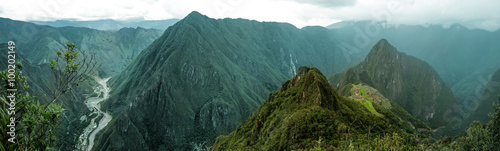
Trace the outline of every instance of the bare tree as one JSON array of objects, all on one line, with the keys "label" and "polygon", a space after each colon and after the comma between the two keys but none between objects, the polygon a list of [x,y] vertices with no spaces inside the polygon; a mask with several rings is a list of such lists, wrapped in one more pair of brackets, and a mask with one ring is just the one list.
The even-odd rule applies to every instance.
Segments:
[{"label": "bare tree", "polygon": [[[86,80],[97,72],[97,69],[101,66],[97,62],[94,54],[90,55],[86,55],[83,51],[76,51],[77,44],[72,43],[69,41],[64,44],[66,44],[65,51],[57,50],[56,51],[57,56],[56,59],[50,59],[49,65],[54,75],[55,79],[55,89],[53,92],[53,97],[47,106],[51,104],[57,100],[61,95],[67,92],[80,83]],[[83,57],[79,58],[80,54]]]}]

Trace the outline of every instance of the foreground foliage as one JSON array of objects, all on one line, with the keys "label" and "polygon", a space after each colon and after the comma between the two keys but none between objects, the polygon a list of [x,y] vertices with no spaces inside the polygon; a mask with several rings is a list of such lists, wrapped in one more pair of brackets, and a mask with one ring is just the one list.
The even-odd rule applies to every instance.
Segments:
[{"label": "foreground foliage", "polygon": [[[60,103],[53,103],[49,105],[43,105],[33,96],[28,92],[29,86],[26,80],[27,78],[21,74],[19,70],[22,66],[18,65],[18,69],[15,73],[16,86],[12,87],[8,86],[7,70],[0,72],[2,87],[0,90],[1,107],[0,112],[0,124],[2,125],[1,134],[1,138],[2,145],[0,146],[0,150],[6,150],[10,151],[21,150],[46,150],[54,145],[56,138],[54,133],[59,120],[61,119],[61,114],[64,110],[62,108]],[[12,95],[13,92],[6,91],[13,88],[18,90],[15,94],[15,113],[9,115],[10,101],[6,100],[7,96]],[[11,124],[11,118],[15,118],[15,136],[14,143],[8,140],[12,137],[10,136],[6,136],[7,132],[11,130],[6,126]]]},{"label": "foreground foliage", "polygon": [[66,42],[66,51],[56,50],[56,58],[49,61],[49,65],[54,75],[55,79],[55,91],[53,91],[53,98],[50,104],[56,101],[59,97],[89,78],[89,76],[94,75],[97,71],[100,66],[97,62],[94,55],[87,55],[83,54],[83,51],[77,51],[77,44],[72,43],[69,41]]},{"label": "foreground foliage", "polygon": [[466,150],[500,150],[500,104],[495,104],[497,105],[493,105],[494,113],[490,113],[491,121],[486,124],[483,124],[478,121],[474,121],[469,127],[466,132],[466,133],[461,136],[454,142],[450,145],[455,149]]},{"label": "foreground foliage", "polygon": [[[12,77],[7,70],[0,72],[0,76],[2,85],[2,89],[0,89],[0,96],[2,107],[0,110],[0,122],[2,126],[1,135],[2,146],[0,146],[0,150],[46,150],[53,147],[57,141],[56,136],[56,130],[58,125],[62,118],[62,114],[64,110],[62,106],[64,101],[56,102],[60,96],[75,87],[97,71],[96,70],[99,66],[93,56],[85,56],[79,57],[81,52],[77,52],[76,45],[67,41],[66,51],[56,50],[57,59],[49,61],[49,65],[53,72],[56,79],[54,84],[55,88],[53,91],[53,100],[47,103],[41,102],[29,92],[28,78],[23,75],[21,71],[23,66],[19,61],[15,69],[13,86],[10,82]],[[17,91],[9,91],[9,89],[17,89]],[[16,132],[14,133],[8,133],[6,132]]]}]

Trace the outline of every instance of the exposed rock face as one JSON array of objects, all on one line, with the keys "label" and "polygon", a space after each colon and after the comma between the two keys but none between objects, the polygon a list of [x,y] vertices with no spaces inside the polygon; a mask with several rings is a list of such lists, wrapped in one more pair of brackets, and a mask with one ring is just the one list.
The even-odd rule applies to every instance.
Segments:
[{"label": "exposed rock face", "polygon": [[428,123],[431,127],[435,128],[445,125],[452,120],[444,114],[450,112],[455,102],[453,94],[436,72],[429,64],[414,57],[400,52],[386,40],[382,39],[374,46],[363,62],[347,70],[339,83],[339,89],[343,94],[347,93],[351,90],[352,84],[364,83],[376,89],[391,101],[401,106],[411,114],[419,119]]},{"label": "exposed rock face", "polygon": [[320,27],[311,27],[299,29],[289,24],[277,23],[264,23],[241,19],[211,19],[194,11],[185,18],[166,30],[164,34],[143,51],[131,64],[118,75],[112,79],[110,84],[112,90],[110,99],[103,105],[105,109],[113,112],[116,119],[111,122],[109,126],[100,137],[102,141],[94,148],[99,150],[112,149],[124,150],[131,149],[193,149],[193,144],[211,144],[217,135],[225,134],[233,130],[255,111],[273,89],[279,88],[279,84],[298,73],[297,67],[305,65],[316,66],[329,74],[342,70],[350,64],[336,45],[333,36],[327,29]]}]

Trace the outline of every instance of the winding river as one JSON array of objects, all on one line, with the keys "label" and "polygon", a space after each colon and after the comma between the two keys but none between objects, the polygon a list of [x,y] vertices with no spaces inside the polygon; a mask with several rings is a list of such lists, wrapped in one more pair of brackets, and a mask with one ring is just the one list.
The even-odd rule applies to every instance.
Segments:
[{"label": "winding river", "polygon": [[[79,137],[78,143],[76,146],[78,150],[85,150],[90,151],[93,147],[96,134],[106,126],[111,120],[113,117],[105,112],[101,111],[99,103],[105,100],[109,97],[109,89],[106,83],[110,78],[106,78],[102,79],[95,77],[95,81],[96,81],[101,85],[94,89],[94,93],[98,94],[98,97],[91,97],[86,100],[85,103],[91,112],[91,114],[87,116],[81,118],[81,120],[85,120],[86,118],[96,114],[98,115],[92,118],[90,124],[87,126]],[[94,121],[99,117],[102,117],[98,124]]]}]

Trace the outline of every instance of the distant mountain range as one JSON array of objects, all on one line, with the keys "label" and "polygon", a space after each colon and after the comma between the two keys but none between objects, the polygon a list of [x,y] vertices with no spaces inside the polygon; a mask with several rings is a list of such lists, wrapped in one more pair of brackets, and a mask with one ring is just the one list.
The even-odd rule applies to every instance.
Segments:
[{"label": "distant mountain range", "polygon": [[[49,97],[52,77],[47,65],[47,59],[53,56],[55,50],[64,48],[64,42],[70,40],[78,45],[78,49],[97,54],[97,59],[102,65],[98,71],[100,77],[113,77],[108,83],[111,90],[110,98],[101,104],[101,109],[113,115],[113,120],[98,134],[93,150],[192,150],[196,148],[212,146],[218,136],[216,147],[223,150],[241,146],[251,149],[259,145],[268,146],[270,150],[310,148],[314,141],[323,139],[319,135],[333,132],[319,132],[306,135],[300,128],[335,130],[315,120],[296,118],[282,112],[298,115],[310,110],[319,111],[302,117],[313,118],[331,114],[343,119],[336,120],[338,131],[353,130],[366,134],[366,128],[346,125],[347,121],[361,121],[379,126],[376,132],[393,132],[399,134],[429,132],[424,135],[433,135],[428,129],[446,128],[454,133],[438,133],[444,135],[462,133],[466,127],[449,129],[450,123],[462,121],[462,125],[469,125],[472,120],[488,121],[486,113],[497,95],[496,83],[499,73],[494,74],[500,67],[500,31],[470,30],[458,25],[445,28],[438,26],[392,26],[372,21],[342,22],[326,28],[317,26],[299,28],[287,23],[261,22],[244,19],[212,19],[195,11],[181,20],[123,23],[118,21],[108,20],[82,22],[66,21],[47,22],[43,25],[0,18],[0,46],[4,47],[9,40],[15,40],[20,59],[25,65],[23,72],[28,76],[33,93],[43,102]],[[73,150],[77,137],[87,123],[79,119],[89,111],[82,102],[96,85],[94,81],[88,81],[64,97],[65,119],[60,126],[57,136],[60,141],[55,148],[62,150]],[[291,119],[296,122],[315,124],[310,127],[294,127],[290,121],[277,121],[275,117]],[[289,82],[316,83],[296,94],[292,93],[301,88]],[[300,130],[277,130],[273,127],[291,126]],[[323,74],[328,76],[333,87],[338,89],[332,91]],[[254,136],[255,132],[274,137],[261,138]],[[282,136],[294,136],[283,141],[275,139]],[[303,142],[293,142],[295,136],[300,136]],[[256,143],[257,140],[273,140],[267,143]],[[338,139],[324,138],[335,144]],[[298,68],[305,65],[314,68]],[[303,105],[292,101],[304,101]],[[242,138],[235,141],[227,138]],[[475,104],[471,104],[471,100],[478,100]],[[300,79],[305,77],[313,77],[313,79]],[[332,121],[329,117],[321,120]],[[379,119],[373,121],[364,118]],[[292,135],[287,132],[298,132]],[[287,99],[287,95],[294,99]]]},{"label": "distant mountain range", "polygon": [[152,150],[163,149],[189,149],[191,143],[199,144],[205,141],[213,140],[216,136],[231,131],[252,114],[265,99],[269,93],[279,87],[280,83],[295,75],[299,66],[315,66],[328,74],[336,73],[353,64],[345,59],[345,55],[336,45],[335,36],[323,27],[311,27],[299,29],[290,24],[269,22],[265,23],[241,19],[213,19],[196,12],[192,13],[166,30],[164,34],[154,42],[146,49],[125,69],[121,73],[110,80],[112,89],[110,99],[103,104],[104,109],[112,112],[114,119],[99,137],[107,141],[98,143],[95,147],[99,150],[119,150],[148,148]]},{"label": "distant mountain range", "polygon": [[[340,72],[362,61],[379,39],[386,37],[396,46],[408,54],[416,57],[399,57],[408,61],[403,68],[394,59],[379,68],[391,67],[417,74],[414,78],[398,77],[400,89],[392,91],[386,91],[390,85],[381,85],[385,82],[392,82],[392,78],[385,79],[376,77],[379,73],[375,71],[377,63],[366,65],[374,65],[369,72],[379,85],[371,85],[387,98],[406,109],[413,115],[427,122],[434,128],[446,126],[450,118],[444,117],[450,109],[454,115],[459,113],[456,108],[462,108],[460,100],[456,101],[449,87],[467,81],[471,72],[478,72],[481,76],[494,71],[488,70],[498,66],[494,56],[500,55],[496,48],[498,44],[495,33],[478,30],[470,30],[459,28],[426,27],[416,26],[386,27],[372,22],[364,22],[336,29],[329,29],[322,27],[306,27],[299,29],[290,24],[267,22],[259,22],[242,19],[212,19],[193,11],[186,17],[171,27],[136,58],[121,73],[110,80],[112,89],[111,98],[102,105],[107,110],[113,112],[115,118],[100,136],[107,141],[97,143],[98,150],[117,149],[192,149],[191,145],[211,141],[217,136],[234,129],[255,111],[269,93],[288,78],[296,75],[299,66],[314,66],[328,75]],[[490,54],[484,58],[474,52]],[[484,40],[484,45],[477,46],[478,40]],[[397,73],[393,76],[414,76]],[[467,92],[474,90],[466,86]],[[461,113],[457,119],[465,118]],[[466,63],[464,57],[472,61]],[[415,61],[418,57],[424,61]],[[385,59],[378,63],[392,60]],[[462,130],[452,129],[458,133]]]},{"label": "distant mountain range", "polygon": [[[460,25],[455,25],[445,28],[440,25],[430,25],[426,26],[414,25],[398,25],[400,26],[389,25],[383,22],[363,21],[343,21],[327,27],[335,33],[339,44],[347,52],[357,52],[364,56],[366,56],[373,45],[381,39],[387,39],[402,52],[420,59],[430,64],[437,72],[444,81],[452,90],[458,102],[461,103],[480,98],[480,93],[486,88],[486,82],[495,71],[500,68],[500,41],[500,30],[492,32],[476,29],[468,29]],[[461,105],[457,105],[457,109],[467,112],[474,112],[471,108]],[[465,118],[465,113],[460,115]]]},{"label": "distant mountain range", "polygon": [[[52,93],[54,89],[54,77],[52,72],[48,65],[48,60],[55,58],[55,50],[64,50],[65,42],[70,41],[77,44],[77,49],[85,51],[88,54],[96,54],[96,61],[102,64],[98,72],[100,77],[110,77],[120,72],[137,55],[154,40],[164,32],[158,29],[132,28],[125,28],[115,31],[104,31],[93,29],[78,27],[55,27],[39,25],[27,22],[17,21],[4,18],[0,18],[0,50],[7,49],[6,44],[9,41],[14,41],[17,47],[16,60],[23,63],[23,75],[27,76],[30,86],[31,94],[37,96],[36,100],[42,103],[50,101]],[[84,83],[82,83],[76,88],[59,98],[63,103],[63,107],[67,110],[64,114],[65,119],[61,123],[57,132],[57,137],[59,141],[56,146],[62,150],[73,150],[78,137],[88,123],[80,121],[81,115],[86,115],[90,112],[87,107],[83,102],[89,94],[93,93],[93,88],[96,84],[91,78]],[[0,66],[0,70],[5,70],[7,66]],[[7,62],[2,61],[1,65]]]},{"label": "distant mountain range", "polygon": [[107,77],[112,76],[119,72],[142,50],[163,33],[163,31],[158,29],[146,29],[141,27],[133,28],[125,28],[115,31],[104,31],[93,29],[78,27],[57,27],[44,26],[26,22],[16,21],[4,18],[0,18],[0,41],[6,42],[10,40],[14,41],[18,44],[21,54],[33,64],[38,65],[47,64],[49,57],[54,57],[54,50],[63,49],[65,42],[70,41],[78,45],[78,49],[86,51],[88,53],[97,53],[97,59],[103,64],[103,68],[99,69],[99,73],[101,77]]},{"label": "distant mountain range", "polygon": [[156,20],[128,20],[122,21],[118,20],[106,19],[107,20],[84,21],[61,20],[51,21],[30,21],[30,22],[41,25],[47,25],[55,27],[65,27],[69,26],[76,27],[84,27],[101,30],[118,30],[122,28],[136,28],[138,27],[164,30],[170,26],[176,23],[179,19]]}]

